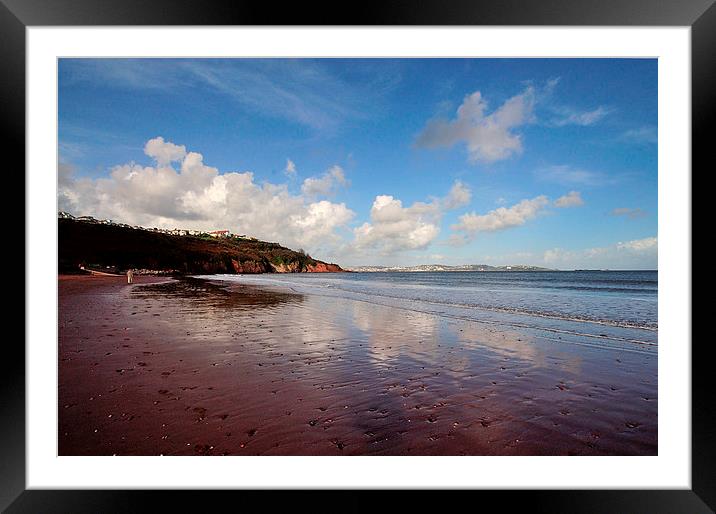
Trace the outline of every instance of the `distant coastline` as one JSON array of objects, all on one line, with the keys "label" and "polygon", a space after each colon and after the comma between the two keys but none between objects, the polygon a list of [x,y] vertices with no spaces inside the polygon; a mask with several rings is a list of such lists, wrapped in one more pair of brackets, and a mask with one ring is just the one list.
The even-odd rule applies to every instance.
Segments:
[{"label": "distant coastline", "polygon": [[524,265],[506,265],[494,266],[482,264],[460,265],[448,266],[450,265],[428,264],[423,265],[409,266],[346,266],[343,271],[354,272],[374,273],[387,272],[413,272],[417,273],[424,272],[534,272],[562,272],[566,273],[585,272],[620,272],[643,271],[659,271],[654,269],[558,269]]},{"label": "distant coastline", "polygon": [[502,272],[506,271],[510,272],[537,271],[561,271],[554,269],[525,265],[493,266],[484,264],[458,265],[453,266],[437,264],[424,264],[426,265],[406,266],[363,266],[345,267],[346,271],[359,272],[474,272],[476,271],[493,272],[497,271]]}]

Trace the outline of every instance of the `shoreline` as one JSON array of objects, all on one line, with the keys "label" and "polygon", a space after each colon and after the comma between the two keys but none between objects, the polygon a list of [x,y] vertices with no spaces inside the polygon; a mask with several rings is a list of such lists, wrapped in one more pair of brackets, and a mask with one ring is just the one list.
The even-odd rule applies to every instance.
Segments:
[{"label": "shoreline", "polygon": [[549,333],[572,338],[568,342],[587,341],[600,341],[608,343],[621,343],[618,348],[625,351],[656,351],[658,347],[658,325],[638,324],[621,321],[583,317],[555,312],[549,312],[475,304],[466,304],[427,298],[414,298],[400,294],[396,295],[373,291],[367,292],[351,288],[342,287],[340,283],[327,283],[316,285],[309,280],[292,281],[292,278],[248,275],[194,275],[190,277],[209,281],[222,286],[245,285],[309,295],[316,295],[328,298],[336,298],[340,301],[348,300],[444,317],[451,317],[484,325],[491,325],[529,331],[536,334]]},{"label": "shoreline", "polygon": [[519,330],[349,300],[271,290],[254,286],[217,284],[203,279],[135,275],[135,284],[128,285],[124,277],[59,276],[59,378],[58,382],[59,455],[657,455],[656,355],[552,343]]}]

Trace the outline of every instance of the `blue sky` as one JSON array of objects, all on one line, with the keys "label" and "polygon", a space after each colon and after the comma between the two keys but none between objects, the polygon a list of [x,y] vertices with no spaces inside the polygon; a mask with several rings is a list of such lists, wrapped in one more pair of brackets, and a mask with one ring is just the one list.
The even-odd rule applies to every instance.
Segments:
[{"label": "blue sky", "polygon": [[315,257],[349,266],[442,263],[532,264],[558,268],[656,269],[657,263],[657,60],[626,59],[202,59],[60,59],[59,64],[59,209],[140,225],[205,229],[224,228],[308,250]]}]

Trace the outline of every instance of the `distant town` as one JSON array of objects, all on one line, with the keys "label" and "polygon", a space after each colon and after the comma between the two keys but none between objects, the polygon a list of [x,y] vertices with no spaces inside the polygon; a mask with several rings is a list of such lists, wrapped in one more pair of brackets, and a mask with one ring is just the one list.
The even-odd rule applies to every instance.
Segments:
[{"label": "distant town", "polygon": [[175,229],[150,228],[139,226],[135,226],[122,223],[117,223],[110,219],[97,219],[91,216],[80,216],[76,217],[69,213],[64,211],[58,211],[58,218],[69,219],[88,223],[108,225],[167,234],[179,236],[209,236],[217,238],[232,238],[249,240],[254,241],[259,241],[256,238],[245,235],[234,234],[229,230],[216,230],[210,231],[192,230],[173,228]]}]

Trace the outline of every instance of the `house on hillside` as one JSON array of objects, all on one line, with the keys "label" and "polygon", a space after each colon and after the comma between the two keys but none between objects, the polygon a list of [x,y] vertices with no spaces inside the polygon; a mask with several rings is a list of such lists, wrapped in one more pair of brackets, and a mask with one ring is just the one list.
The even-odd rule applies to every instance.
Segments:
[{"label": "house on hillside", "polygon": [[209,231],[208,234],[209,235],[213,237],[219,238],[223,238],[230,237],[232,233],[228,230],[217,230],[215,231]]}]

